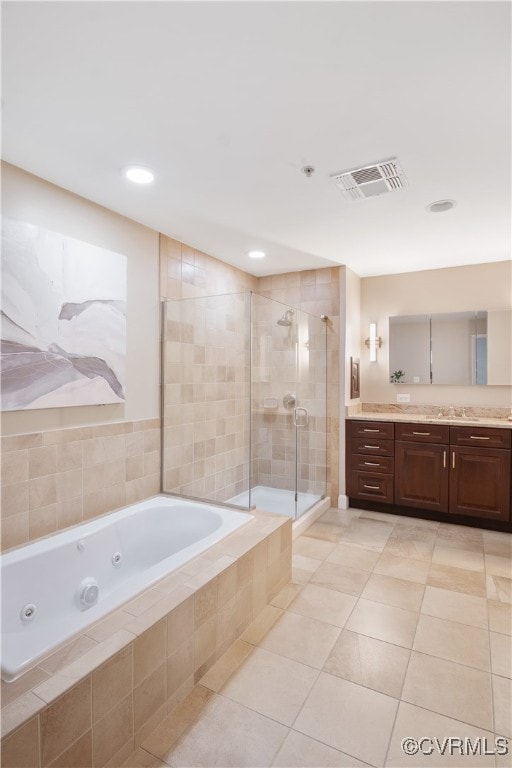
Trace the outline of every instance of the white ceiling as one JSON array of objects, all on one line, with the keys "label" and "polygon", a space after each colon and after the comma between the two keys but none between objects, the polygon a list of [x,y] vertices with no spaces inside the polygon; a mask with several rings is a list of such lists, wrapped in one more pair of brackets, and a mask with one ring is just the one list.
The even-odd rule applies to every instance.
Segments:
[{"label": "white ceiling", "polygon": [[[363,276],[500,260],[510,257],[510,3],[502,2],[50,2],[3,2],[3,155],[6,160],[52,182],[260,276],[341,262]],[[406,190],[361,202],[346,202],[328,175],[386,158],[397,154],[410,185]],[[134,187],[121,176],[120,168],[133,162],[152,167],[158,176],[151,187]],[[427,214],[425,205],[440,198],[455,198],[458,204],[451,212]],[[267,259],[255,262],[245,256],[252,247],[267,251]],[[310,180],[300,172],[307,163],[317,168]]]}]

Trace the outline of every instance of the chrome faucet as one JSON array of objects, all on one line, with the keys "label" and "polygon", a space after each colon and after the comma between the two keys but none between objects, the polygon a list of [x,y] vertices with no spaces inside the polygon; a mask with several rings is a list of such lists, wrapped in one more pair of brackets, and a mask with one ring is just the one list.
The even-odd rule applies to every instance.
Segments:
[{"label": "chrome faucet", "polygon": [[442,407],[440,405],[439,410],[437,416],[437,418],[443,418],[444,416]]},{"label": "chrome faucet", "polygon": [[466,411],[465,406],[463,406],[461,414],[461,418],[466,419],[468,418]]},{"label": "chrome faucet", "polygon": [[456,418],[455,408],[452,404],[449,409],[448,418],[448,419],[452,419]]}]

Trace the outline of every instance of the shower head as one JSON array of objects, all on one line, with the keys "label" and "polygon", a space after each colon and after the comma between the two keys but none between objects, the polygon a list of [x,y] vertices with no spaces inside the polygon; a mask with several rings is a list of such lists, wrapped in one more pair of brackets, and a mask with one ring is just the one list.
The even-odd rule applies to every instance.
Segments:
[{"label": "shower head", "polygon": [[294,314],[294,310],[292,309],[288,309],[278,321],[277,319],[277,324],[281,326],[286,326],[288,327],[292,325],[292,318]]}]

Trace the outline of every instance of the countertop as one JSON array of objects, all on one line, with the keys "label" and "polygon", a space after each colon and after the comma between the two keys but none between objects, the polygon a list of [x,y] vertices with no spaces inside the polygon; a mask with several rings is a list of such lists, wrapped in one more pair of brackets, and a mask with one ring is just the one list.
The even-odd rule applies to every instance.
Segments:
[{"label": "countertop", "polygon": [[477,418],[473,417],[438,418],[430,415],[412,414],[391,412],[370,412],[367,411],[347,416],[347,419],[356,420],[395,422],[444,424],[450,426],[464,426],[476,428],[481,427],[495,427],[499,428],[512,429],[512,422],[505,419],[482,417]]}]

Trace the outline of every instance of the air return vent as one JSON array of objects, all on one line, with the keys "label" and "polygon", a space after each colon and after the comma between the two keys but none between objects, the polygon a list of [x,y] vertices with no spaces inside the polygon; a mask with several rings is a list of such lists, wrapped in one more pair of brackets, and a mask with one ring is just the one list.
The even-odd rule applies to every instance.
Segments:
[{"label": "air return vent", "polygon": [[396,156],[374,164],[332,175],[331,179],[348,200],[356,200],[368,198],[395,191],[407,187],[407,182]]}]

